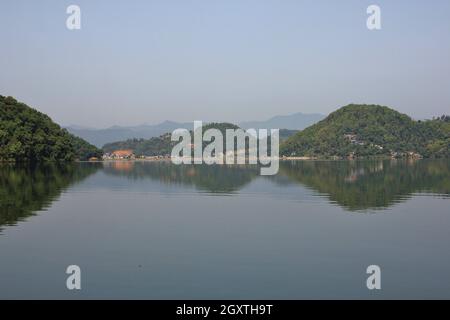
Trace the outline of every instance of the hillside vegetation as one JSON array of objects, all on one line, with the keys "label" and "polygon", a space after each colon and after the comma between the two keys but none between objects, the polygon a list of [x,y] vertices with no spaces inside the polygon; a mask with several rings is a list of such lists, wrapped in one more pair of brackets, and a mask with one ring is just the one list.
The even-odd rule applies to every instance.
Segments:
[{"label": "hillside vegetation", "polygon": [[449,147],[450,141],[450,117],[446,116],[431,120],[423,121],[415,121],[408,116],[387,107],[376,105],[352,105],[343,107],[332,113],[323,120],[288,138],[281,146],[280,154],[287,156],[339,157],[356,156],[371,156],[382,155],[401,156],[413,153],[425,157],[450,157]]},{"label": "hillside vegetation", "polygon": [[[103,152],[110,153],[117,150],[126,149],[133,150],[133,153],[137,156],[147,156],[170,155],[173,147],[179,142],[171,142],[171,133],[166,133],[166,134],[148,139],[128,139],[128,140],[105,144],[103,147]],[[239,127],[230,123],[210,123],[202,126],[203,134],[206,130],[214,128],[219,130],[225,138],[226,129],[238,129]],[[209,143],[203,141],[203,148]],[[193,133],[191,129],[191,134],[192,142],[193,144]]]},{"label": "hillside vegetation", "polygon": [[48,116],[18,101],[11,97],[5,97],[0,95],[0,161],[14,161],[18,162],[25,161],[37,162],[48,161],[69,161],[77,159],[81,160],[85,160],[93,156],[100,157],[103,152],[82,139],[75,136],[69,133],[51,120]]}]

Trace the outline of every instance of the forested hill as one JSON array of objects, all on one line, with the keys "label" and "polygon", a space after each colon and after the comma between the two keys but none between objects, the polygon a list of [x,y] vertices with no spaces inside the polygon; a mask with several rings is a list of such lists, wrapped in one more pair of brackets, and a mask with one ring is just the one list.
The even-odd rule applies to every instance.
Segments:
[{"label": "forested hill", "polygon": [[85,160],[91,157],[100,157],[102,153],[99,149],[80,138],[69,133],[51,120],[48,116],[18,101],[11,97],[5,97],[0,94],[0,161],[30,161],[34,162],[51,161],[60,161]]},{"label": "forested hill", "polygon": [[[131,139],[105,144],[102,149],[106,153],[110,153],[116,150],[125,149],[133,150],[133,153],[138,156],[170,155],[173,147],[179,142],[171,142],[171,133],[168,132],[158,137],[154,137],[149,139]],[[209,129],[218,129],[225,138],[226,129],[238,129],[239,127],[230,123],[210,123],[202,126],[203,133]],[[193,137],[192,129],[191,132],[191,137]],[[208,143],[203,142],[204,146]]]},{"label": "forested hill", "polygon": [[346,157],[350,155],[355,156],[365,156],[388,155],[401,156],[412,152],[425,157],[450,157],[450,116],[443,116],[432,120],[422,121],[415,121],[408,116],[387,107],[376,105],[353,105],[343,107],[332,113],[325,119],[288,138],[281,146],[280,154],[287,156]]}]

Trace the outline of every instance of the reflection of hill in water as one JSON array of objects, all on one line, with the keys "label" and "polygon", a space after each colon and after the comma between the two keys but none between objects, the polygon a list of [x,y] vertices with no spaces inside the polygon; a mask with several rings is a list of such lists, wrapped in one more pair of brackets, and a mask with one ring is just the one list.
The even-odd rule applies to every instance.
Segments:
[{"label": "reflection of hill in water", "polygon": [[[424,160],[418,161],[384,160],[371,161],[304,161],[280,162],[280,171],[278,175],[266,177],[272,182],[280,186],[300,184],[328,197],[333,202],[350,211],[385,208],[406,199],[415,193],[432,193],[446,196],[450,195],[450,160]],[[107,174],[123,176],[129,179],[143,179],[148,178],[167,184],[176,184],[193,186],[199,189],[213,193],[228,193],[237,191],[241,189],[259,175],[259,168],[255,166],[244,166],[174,165],[169,162],[125,162],[104,163],[104,170]],[[270,191],[280,193],[286,192],[282,187]]]},{"label": "reflection of hill in water", "polygon": [[58,198],[63,191],[71,185],[84,179],[100,168],[100,165],[76,163],[69,164],[52,164],[33,166],[6,164],[0,164],[0,226],[7,225],[13,225],[22,220],[35,214],[35,212],[47,208],[52,202]]},{"label": "reflection of hill in water", "polygon": [[450,195],[450,160],[427,160],[413,161],[387,160],[385,161],[311,161],[281,162],[280,167],[280,174],[287,176],[291,179],[329,197],[329,199],[348,210],[360,210],[385,208],[406,199],[415,193],[432,193],[446,196]]},{"label": "reflection of hill in water", "polygon": [[157,161],[153,162],[123,162],[118,161],[114,162],[104,162],[104,170],[107,174],[123,176],[132,179],[143,179],[148,178],[159,181],[166,184],[177,184],[193,186],[201,190],[213,193],[228,193],[237,191],[243,187],[259,174],[259,169],[257,166],[221,165],[175,165],[170,162],[161,162]]},{"label": "reflection of hill in water", "polygon": [[[53,164],[35,167],[6,164],[0,165],[0,226],[12,225],[46,208],[59,197],[61,193],[75,183],[80,181],[102,168],[106,174],[124,177],[131,180],[150,179],[170,185],[192,186],[200,190],[220,194],[225,194],[238,191],[251,182],[254,178],[259,177],[259,168],[255,166],[242,166],[174,165],[169,162],[124,162],[105,163]],[[389,207],[396,203],[403,201],[415,193],[430,193],[450,197],[450,160],[421,160],[416,162],[398,161],[310,161],[280,162],[280,174],[259,181],[270,181],[280,187],[268,188],[274,197],[284,195],[289,198],[301,196],[292,185],[299,184],[326,196],[332,202],[350,211],[380,209]],[[281,186],[291,186],[287,189]]]}]

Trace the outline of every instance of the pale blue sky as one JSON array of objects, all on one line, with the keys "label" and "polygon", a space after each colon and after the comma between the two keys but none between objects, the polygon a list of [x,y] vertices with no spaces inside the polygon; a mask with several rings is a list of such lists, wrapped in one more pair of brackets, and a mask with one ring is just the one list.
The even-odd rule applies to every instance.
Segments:
[{"label": "pale blue sky", "polygon": [[[14,96],[48,114],[62,125],[75,124],[97,127],[161,122],[166,119],[178,121],[205,120],[220,120],[236,122],[269,118],[274,115],[301,112],[318,112],[326,114],[348,103],[374,103],[387,105],[416,118],[426,118],[450,112],[450,0],[421,1],[407,0],[384,1],[346,0],[338,1],[212,0],[108,1],[104,0],[38,1],[2,0],[0,6],[0,94]],[[369,31],[366,27],[366,7],[377,3],[382,9],[382,31]],[[77,31],[66,30],[66,7],[71,4],[80,5],[82,12],[82,29]]]}]

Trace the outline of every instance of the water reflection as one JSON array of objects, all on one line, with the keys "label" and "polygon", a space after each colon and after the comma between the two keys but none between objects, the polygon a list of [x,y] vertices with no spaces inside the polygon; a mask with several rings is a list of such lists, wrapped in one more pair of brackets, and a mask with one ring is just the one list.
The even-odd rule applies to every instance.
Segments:
[{"label": "water reflection", "polygon": [[[300,185],[311,189],[318,195],[328,197],[329,201],[351,211],[384,209],[396,203],[406,200],[414,194],[423,193],[446,197],[450,195],[450,160],[423,160],[417,161],[395,160],[374,160],[372,161],[284,161],[280,163],[280,170],[277,176],[269,176],[263,177],[281,187],[294,184]],[[236,193],[247,185],[254,179],[259,177],[259,170],[257,166],[182,165],[178,166],[167,162],[113,162],[104,164],[104,169],[107,174],[121,176],[131,179],[143,179],[148,178],[166,184],[176,184],[193,186],[200,190],[212,193]],[[284,192],[283,188],[271,189],[275,196]],[[295,193],[290,196],[295,198]]]},{"label": "water reflection", "polygon": [[71,185],[84,179],[102,167],[97,164],[60,164],[53,163],[44,165],[26,165],[0,164],[0,227],[6,225],[13,225],[33,215],[38,211],[42,210],[50,206],[52,202],[58,199],[61,193]]},{"label": "water reflection", "polygon": [[[371,299],[375,296],[365,288],[365,278],[350,275],[364,275],[367,265],[376,263],[391,271],[385,274],[390,290],[382,290],[378,298],[393,299],[450,298],[450,280],[444,277],[429,278],[422,275],[443,274],[450,268],[448,245],[450,241],[450,218],[447,198],[450,192],[449,161],[349,161],[333,162],[321,161],[281,162],[279,175],[271,177],[260,176],[258,168],[243,166],[175,166],[168,162],[125,162],[93,163],[31,167],[0,165],[0,229],[36,214],[42,214],[41,218],[28,219],[27,224],[0,232],[0,251],[3,259],[0,265],[0,298],[7,299],[81,298],[86,299],[317,299]],[[75,296],[65,286],[64,270],[73,263],[84,267],[93,281]],[[349,212],[384,208],[391,214],[357,215]]]},{"label": "water reflection", "polygon": [[104,162],[104,170],[107,174],[126,177],[133,180],[151,178],[149,179],[157,180],[165,184],[175,184],[187,186],[193,186],[199,190],[211,193],[217,193],[228,194],[237,192],[259,175],[259,169],[257,166],[245,165],[208,165],[204,164],[200,165],[174,165],[170,162],[166,161],[158,162],[131,162],[127,161],[123,162]]},{"label": "water reflection", "polygon": [[312,161],[284,162],[280,168],[280,174],[284,175],[297,182],[328,196],[330,200],[350,211],[382,209],[407,199],[417,193],[424,193],[447,197],[450,193],[450,162],[446,160],[424,160],[418,161],[387,160],[383,161]]},{"label": "water reflection", "polygon": [[[403,201],[419,193],[442,197],[450,197],[450,160],[421,160],[412,162],[404,161],[297,161],[280,163],[280,170],[277,176],[260,177],[258,166],[242,166],[174,165],[169,162],[109,162],[103,163],[53,164],[42,166],[20,166],[9,164],[0,164],[0,226],[12,225],[50,206],[64,190],[100,170],[107,175],[126,179],[130,186],[138,180],[150,179],[162,184],[170,190],[172,185],[195,188],[199,192],[219,195],[238,194],[256,179],[261,182],[256,192],[291,200],[300,200],[306,188],[312,190],[314,194],[325,198],[326,202],[336,204],[349,211],[358,211],[384,209]],[[90,182],[92,186],[100,185],[103,181],[94,177]],[[162,185],[156,185],[157,189],[162,189]]]}]

